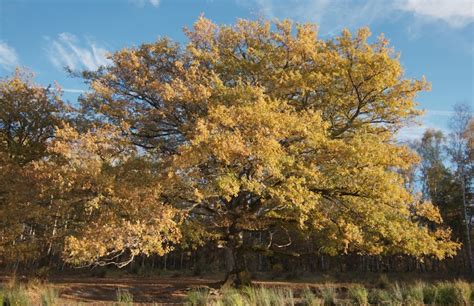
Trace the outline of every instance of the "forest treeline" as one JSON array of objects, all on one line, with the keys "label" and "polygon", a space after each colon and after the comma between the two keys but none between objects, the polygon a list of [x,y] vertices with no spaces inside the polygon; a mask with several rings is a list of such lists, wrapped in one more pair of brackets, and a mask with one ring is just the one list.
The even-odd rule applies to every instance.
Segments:
[{"label": "forest treeline", "polygon": [[241,20],[231,26],[217,25],[202,17],[186,33],[188,41],[184,46],[165,38],[112,53],[109,66],[72,75],[82,78],[90,88],[75,101],[63,101],[60,88],[36,85],[31,74],[21,69],[0,81],[0,265],[7,270],[55,269],[103,266],[131,267],[130,269],[179,269],[227,272],[225,280],[239,286],[250,282],[250,271],[294,272],[336,271],[473,271],[471,223],[467,222],[472,199],[474,125],[470,108],[460,105],[454,108],[450,134],[428,129],[420,140],[402,144],[397,137],[399,130],[413,123],[421,113],[416,108],[416,95],[430,86],[425,80],[406,79],[398,57],[382,35],[374,40],[366,27],[353,34],[346,30],[333,39],[319,39],[314,24]]}]

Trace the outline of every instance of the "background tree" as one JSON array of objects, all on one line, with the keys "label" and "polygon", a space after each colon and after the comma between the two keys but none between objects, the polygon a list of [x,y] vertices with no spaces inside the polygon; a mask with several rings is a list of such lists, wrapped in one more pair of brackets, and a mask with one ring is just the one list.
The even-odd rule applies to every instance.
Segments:
[{"label": "background tree", "polygon": [[14,75],[0,81],[0,213],[0,253],[3,260],[16,260],[20,261],[26,257],[39,257],[45,247],[49,244],[48,238],[51,234],[54,221],[50,199],[46,196],[36,203],[34,199],[41,193],[34,181],[34,168],[33,163],[48,156],[47,146],[55,131],[64,119],[65,110],[58,91],[44,88],[33,83],[33,74],[17,69]]},{"label": "background tree", "polygon": [[448,162],[447,142],[446,138],[441,131],[429,129],[423,134],[422,139],[414,145],[421,159],[419,170],[420,175],[419,180],[421,184],[423,197],[427,200],[431,201],[439,208],[445,224],[449,226],[453,231],[455,239],[462,240],[464,235],[462,201],[462,187],[455,175],[451,170]]},{"label": "background tree", "polygon": [[56,91],[33,84],[33,74],[17,69],[13,76],[2,80],[0,84],[1,103],[0,114],[0,148],[4,158],[7,158],[19,165],[23,165],[31,161],[41,159],[46,153],[47,141],[54,136],[54,131],[60,122],[64,114],[63,110],[64,106],[57,91]]},{"label": "background tree", "polygon": [[[90,119],[120,126],[130,141],[152,156],[159,176],[161,201],[180,209],[187,218],[206,227],[213,239],[227,250],[229,266],[228,280],[238,285],[249,283],[245,255],[249,252],[280,252],[292,243],[291,230],[316,234],[320,252],[332,254],[355,252],[362,254],[406,253],[420,258],[429,254],[441,259],[454,254],[459,244],[449,241],[450,231],[431,225],[441,223],[440,212],[428,202],[422,202],[405,189],[403,178],[396,170],[409,168],[418,158],[408,148],[397,145],[393,133],[417,115],[414,99],[418,92],[428,87],[425,81],[405,79],[397,56],[382,37],[369,44],[369,29],[361,29],[354,36],[346,30],[337,38],[325,41],[317,38],[314,24],[294,25],[289,20],[272,24],[268,22],[239,20],[235,26],[218,26],[201,17],[191,30],[185,30],[190,42],[183,48],[167,39],[116,52],[111,58],[112,64],[95,72],[85,72],[84,77],[93,91],[82,98],[83,109]],[[253,233],[262,233],[265,238],[258,241],[251,239]]]},{"label": "background tree", "polygon": [[472,156],[472,142],[472,131],[470,127],[472,126],[472,110],[468,105],[462,104],[457,104],[454,108],[454,114],[450,122],[450,126],[451,132],[449,136],[448,153],[454,166],[454,175],[461,187],[461,197],[462,221],[464,228],[464,237],[465,249],[468,259],[471,271],[474,271],[474,259],[472,245],[472,230],[470,227],[468,210],[470,189],[473,182],[474,172],[474,164]]},{"label": "background tree", "polygon": [[170,245],[180,238],[177,211],[159,201],[160,188],[154,162],[146,154],[138,154],[136,146],[124,141],[119,128],[108,125],[95,125],[88,122],[63,105],[58,94],[34,84],[29,77],[18,72],[13,76],[0,82],[0,110],[0,168],[2,175],[0,179],[0,254],[3,263],[26,263],[29,259],[37,265],[47,265],[52,258],[57,261],[61,255],[64,261],[80,265],[101,265],[114,264],[121,267],[131,262],[136,255],[152,253],[162,255],[172,249]]},{"label": "background tree", "polygon": [[472,160],[469,142],[471,136],[469,130],[472,114],[468,105],[457,104],[454,109],[454,114],[450,121],[451,132],[447,138],[439,131],[429,129],[424,134],[421,140],[414,145],[421,158],[420,167],[420,181],[425,199],[430,200],[439,208],[446,224],[453,230],[455,239],[463,242],[463,252],[465,256],[463,265],[471,268],[472,247],[471,242],[472,235],[469,220],[471,213],[469,209],[469,203],[472,197],[470,193],[470,187],[472,183]]}]

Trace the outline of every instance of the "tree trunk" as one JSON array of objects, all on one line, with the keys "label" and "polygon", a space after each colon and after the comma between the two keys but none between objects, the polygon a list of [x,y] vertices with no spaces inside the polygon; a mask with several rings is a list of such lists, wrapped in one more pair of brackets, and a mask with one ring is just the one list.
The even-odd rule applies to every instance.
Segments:
[{"label": "tree trunk", "polygon": [[247,269],[246,261],[244,252],[242,248],[232,249],[227,247],[225,251],[226,261],[226,266],[227,270],[226,272],[226,276],[221,286],[241,287],[248,286],[252,284],[250,274]]},{"label": "tree trunk", "polygon": [[222,287],[223,286],[241,287],[251,285],[251,279],[250,274],[247,269],[244,246],[243,245],[243,231],[232,231],[228,238],[227,245],[224,250],[225,255],[226,271],[226,277],[222,283]]},{"label": "tree trunk", "polygon": [[462,169],[461,180],[462,193],[463,215],[463,220],[464,228],[466,239],[465,247],[468,259],[468,264],[470,272],[474,272],[474,257],[472,253],[471,234],[470,228],[469,225],[469,218],[470,218],[467,212],[466,193],[466,189],[465,178],[463,174],[464,171]]}]

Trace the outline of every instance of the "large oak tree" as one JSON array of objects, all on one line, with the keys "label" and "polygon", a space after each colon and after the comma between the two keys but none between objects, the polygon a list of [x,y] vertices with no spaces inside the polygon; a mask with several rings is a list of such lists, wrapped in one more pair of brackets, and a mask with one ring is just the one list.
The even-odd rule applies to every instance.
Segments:
[{"label": "large oak tree", "polygon": [[[428,88],[427,82],[405,78],[396,53],[391,49],[383,36],[369,43],[370,32],[365,27],[353,35],[345,29],[340,36],[327,40],[318,39],[314,24],[293,24],[289,21],[275,22],[239,20],[235,26],[219,26],[202,17],[186,32],[189,42],[183,47],[167,39],[133,48],[127,48],[113,54],[111,66],[83,74],[93,90],[82,101],[86,112],[96,120],[128,126],[123,131],[133,143],[152,155],[160,165],[163,201],[186,212],[187,218],[203,227],[229,251],[232,263],[230,273],[236,284],[247,284],[245,254],[249,251],[277,251],[290,244],[289,229],[316,234],[323,243],[319,251],[328,253],[357,252],[364,254],[404,253],[419,257],[430,255],[440,258],[453,255],[458,245],[449,241],[450,231],[428,226],[442,222],[439,213],[430,203],[421,201],[405,189],[399,170],[408,169],[418,158],[407,148],[397,144],[394,133],[419,114],[414,101],[417,93]],[[266,232],[267,241],[257,244],[248,240],[250,232]]]}]

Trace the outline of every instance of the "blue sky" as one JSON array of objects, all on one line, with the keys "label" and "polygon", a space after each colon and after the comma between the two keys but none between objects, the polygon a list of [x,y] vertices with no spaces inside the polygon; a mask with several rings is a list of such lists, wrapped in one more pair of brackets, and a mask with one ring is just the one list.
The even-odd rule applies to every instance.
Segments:
[{"label": "blue sky", "polygon": [[419,95],[420,108],[428,110],[421,125],[404,130],[403,137],[408,138],[418,137],[426,127],[446,129],[452,106],[459,102],[474,105],[474,0],[368,0],[364,1],[332,0],[180,0],[0,0],[0,77],[9,76],[16,66],[24,66],[36,72],[36,82],[46,85],[57,81],[65,91],[64,97],[73,102],[79,93],[86,88],[80,79],[70,78],[62,68],[67,65],[76,70],[93,69],[100,65],[107,64],[106,54],[125,47],[153,41],[159,36],[166,36],[180,42],[186,42],[181,28],[191,25],[201,13],[217,23],[233,24],[238,18],[288,18],[302,22],[314,22],[319,24],[320,37],[327,38],[336,35],[345,27],[354,30],[362,26],[369,26],[375,37],[382,32],[400,54],[407,77],[421,78],[424,74],[432,84],[432,91]]}]

